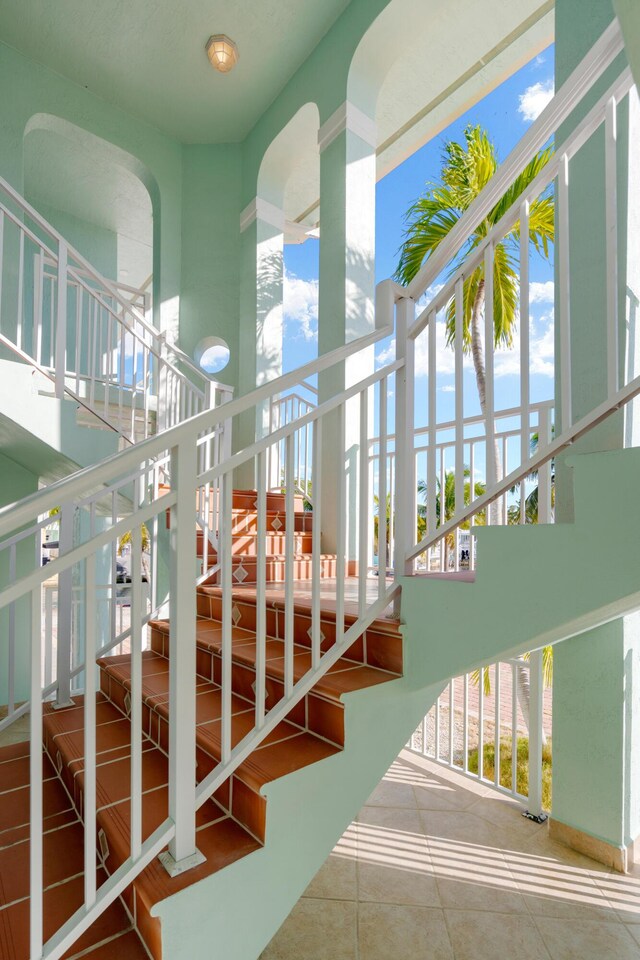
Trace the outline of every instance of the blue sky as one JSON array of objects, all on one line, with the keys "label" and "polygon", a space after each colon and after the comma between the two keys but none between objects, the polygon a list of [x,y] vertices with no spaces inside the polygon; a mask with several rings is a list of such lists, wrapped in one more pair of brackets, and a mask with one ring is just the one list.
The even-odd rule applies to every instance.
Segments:
[{"label": "blue sky", "polygon": [[[378,183],[376,193],[376,282],[391,276],[395,270],[404,229],[404,215],[409,206],[424,192],[426,182],[439,179],[443,143],[450,139],[462,140],[465,126],[479,124],[485,128],[496,145],[499,159],[503,161],[553,94],[553,46],[549,48],[511,77]],[[318,240],[308,240],[305,244],[285,246],[285,310],[284,372],[317,356],[317,310]],[[530,261],[531,313],[532,400],[543,400],[553,395],[553,266],[532,253]],[[496,407],[502,408],[517,404],[519,380],[516,373],[517,342],[514,351],[496,354],[495,379]],[[453,412],[453,352],[444,346],[443,329],[439,324],[438,420],[448,419]],[[477,412],[475,382],[470,364],[465,376],[465,415]],[[377,357],[382,360],[389,354],[388,344],[380,344]]]}]

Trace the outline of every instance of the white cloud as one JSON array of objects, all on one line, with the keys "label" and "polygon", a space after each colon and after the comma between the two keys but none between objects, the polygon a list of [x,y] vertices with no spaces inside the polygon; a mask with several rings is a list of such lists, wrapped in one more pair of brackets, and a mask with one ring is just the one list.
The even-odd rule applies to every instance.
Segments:
[{"label": "white cloud", "polygon": [[522,116],[524,121],[529,123],[533,122],[537,118],[553,97],[554,93],[554,83],[552,78],[544,81],[533,84],[526,89],[519,97],[519,102],[518,111]]},{"label": "white cloud", "polygon": [[283,286],[283,313],[287,334],[295,338],[302,338],[308,341],[317,340],[318,306],[318,281],[301,279],[285,270]]},{"label": "white cloud", "polygon": [[447,384],[443,385],[439,388],[441,392],[446,393],[455,393],[455,385],[453,384]]},{"label": "white cloud", "polygon": [[[553,313],[541,316],[537,321],[531,320],[529,339],[530,369],[531,374],[549,377],[554,377],[554,336]],[[516,330],[513,345],[510,349],[503,348],[495,351],[494,372],[496,378],[513,375],[520,376],[520,331]]]},{"label": "white cloud", "polygon": [[550,280],[545,282],[530,282],[529,295],[530,303],[548,303],[553,304],[554,300],[554,282]]}]

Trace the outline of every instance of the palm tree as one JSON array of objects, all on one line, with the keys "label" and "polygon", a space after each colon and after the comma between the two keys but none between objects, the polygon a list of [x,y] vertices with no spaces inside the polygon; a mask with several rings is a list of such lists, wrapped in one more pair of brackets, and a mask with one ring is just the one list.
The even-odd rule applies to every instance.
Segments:
[{"label": "palm tree", "polygon": [[[405,216],[408,223],[395,276],[401,284],[408,284],[437,249],[496,172],[498,165],[496,149],[485,130],[469,125],[464,132],[465,144],[448,141],[444,146],[440,183],[427,182],[427,191],[409,209]],[[513,341],[518,310],[518,290],[517,255],[520,237],[520,224],[518,220],[494,249],[493,302],[494,346],[510,347]],[[484,262],[463,280],[463,348],[472,355],[481,412],[486,416],[486,374],[481,330],[485,301]],[[452,265],[451,274],[455,273],[468,254],[482,242],[492,228],[525,190],[551,158],[552,147],[539,151],[471,235]],[[554,240],[554,203],[551,193],[545,193],[531,204],[529,212],[529,240],[535,251],[549,259],[549,246]],[[455,304],[453,297],[446,307],[447,343],[452,347],[455,337]],[[494,452],[495,477],[501,477],[500,455],[496,444]]]}]

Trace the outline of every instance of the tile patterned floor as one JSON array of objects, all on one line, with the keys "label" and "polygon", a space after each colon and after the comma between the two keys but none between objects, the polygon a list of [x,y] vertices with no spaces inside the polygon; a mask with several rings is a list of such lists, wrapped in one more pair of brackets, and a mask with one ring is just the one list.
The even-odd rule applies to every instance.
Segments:
[{"label": "tile patterned floor", "polygon": [[625,877],[548,839],[547,828],[522,819],[520,806],[439,766],[403,750],[262,955],[261,960],[517,960],[640,960],[640,868]]}]

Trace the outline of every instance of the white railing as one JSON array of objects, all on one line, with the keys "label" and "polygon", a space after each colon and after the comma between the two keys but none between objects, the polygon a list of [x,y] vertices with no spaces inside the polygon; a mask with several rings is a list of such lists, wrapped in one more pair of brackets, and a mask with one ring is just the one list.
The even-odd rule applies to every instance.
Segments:
[{"label": "white railing", "polygon": [[106,280],[6,182],[0,178],[0,341],[8,357],[30,364],[52,383],[56,398],[71,397],[90,413],[90,421],[117,431],[130,442],[136,442],[230,398],[232,389],[213,382],[186,357],[169,345],[137,306],[147,304],[144,294]]},{"label": "white railing", "polygon": [[451,679],[410,739],[406,748],[480,783],[513,797],[525,805],[527,816],[540,822],[548,817],[543,802],[543,747],[551,733],[550,716],[545,717],[542,652],[537,650],[527,658],[510,659],[486,665],[480,670]]},{"label": "white railing", "polygon": [[[457,454],[462,447],[463,496],[465,505],[470,506],[486,492],[486,441],[485,420],[482,415],[466,416],[459,425],[454,420],[438,422],[434,428],[420,427],[413,431],[413,471],[416,478],[416,492],[414,528],[419,541],[429,528],[436,530],[452,518],[455,508]],[[524,418],[520,407],[507,408],[494,412],[494,441],[498,448],[504,472],[509,473],[512,462],[519,466],[522,462],[522,447],[526,447],[529,456],[553,437],[553,400],[531,403],[529,410],[528,435],[523,439]],[[493,520],[502,524],[532,523],[550,523],[553,519],[553,474],[551,461],[546,461],[533,477],[525,476],[500,498],[499,511]],[[473,526],[486,523],[486,507],[454,529],[447,537],[437,541],[416,559],[416,571],[455,572],[476,567],[475,539],[472,534]],[[386,557],[393,558],[395,549],[395,518],[389,509],[395,498],[396,474],[396,435],[389,434],[387,440],[385,477],[381,476],[380,440],[376,437],[371,441],[369,457],[371,485],[374,498],[370,527],[370,568],[378,573],[378,538],[375,519],[382,488],[386,489],[388,523]],[[435,479],[435,496],[429,501],[427,479],[430,467]]]},{"label": "white railing", "polygon": [[[426,531],[417,535],[415,519],[418,515],[416,466],[411,457],[397,457],[395,483],[403,501],[411,505],[403,516],[404,529],[395,518],[395,571],[409,573],[431,562],[428,553],[442,540],[483,514],[483,523],[502,523],[507,512],[509,491],[526,484],[526,478],[549,463],[556,454],[638,392],[638,379],[621,368],[620,329],[618,306],[616,119],[618,106],[634,86],[630,69],[626,67],[563,143],[556,144],[553,156],[493,227],[485,223],[486,236],[465,255],[469,239],[539,151],[548,142],[623,48],[619,25],[614,21],[560,90],[448,236],[401,294],[395,287],[389,292],[396,304],[396,335],[399,340],[406,329],[406,339],[401,347],[405,354],[408,403],[401,428],[395,423],[401,451],[412,450],[418,418],[427,409],[425,482],[426,492]],[[603,127],[604,181],[597,186],[604,191],[607,255],[602,265],[602,283],[607,292],[606,339],[607,388],[602,402],[577,422],[572,414],[571,330],[569,240],[572,161],[594,134]],[[555,248],[559,280],[555,314],[556,338],[555,368],[561,384],[559,397],[554,399],[554,432],[541,435],[532,450],[531,438],[535,428],[531,398],[531,353],[529,311],[529,213],[535,202],[555,188]],[[496,424],[505,414],[496,406],[493,284],[496,246],[508,237],[519,252],[518,279],[520,346],[514,357],[520,398],[517,414],[520,449],[507,464],[500,456],[501,438]],[[484,424],[484,493],[465,502],[465,470],[472,452],[464,425],[468,405],[479,406],[476,389],[470,398],[464,375],[463,315],[465,282],[480,268],[485,284],[485,307],[481,340],[486,376],[486,399],[482,413]],[[436,382],[438,364],[436,329],[438,320],[444,310],[454,321],[454,424],[448,449],[453,469],[453,502],[448,516],[439,524],[436,513],[444,458],[438,456]],[[439,290],[418,313],[417,303],[450,263],[455,267]],[[549,470],[540,479],[549,487]]]},{"label": "white railing", "polygon": [[[271,398],[268,412],[269,433],[273,434],[284,426],[309,414],[317,405],[317,391],[305,382],[300,385],[310,396],[305,397],[298,392],[290,392],[284,396]],[[312,478],[313,425],[310,421],[296,438],[294,454],[295,491],[304,497],[309,504],[313,504]],[[267,477],[270,490],[282,490],[287,453],[284,439],[280,444],[270,449],[267,464]]]},{"label": "white railing", "polygon": [[[575,439],[640,392],[640,376],[621,384],[617,361],[616,297],[608,297],[609,388],[606,399],[578,423],[571,417],[567,238],[569,161],[603,122],[606,128],[607,216],[616,223],[611,191],[615,185],[615,109],[633,84],[628,69],[586,116],[536,181],[455,271],[443,289],[416,318],[416,301],[464,247],[467,239],[537,151],[548,140],[623,47],[615,24],[586,58],[442,246],[407,290],[388,280],[377,287],[376,331],[217,409],[208,410],[0,512],[0,561],[15,549],[33,558],[0,593],[0,610],[14,610],[29,623],[32,655],[23,711],[30,710],[31,756],[31,956],[56,960],[168,843],[171,863],[186,866],[196,854],[196,811],[398,595],[400,576],[414,571],[417,558],[484,509],[488,523],[500,521],[500,511],[490,507]],[[560,258],[560,352],[555,361],[563,377],[553,439],[530,450],[531,434],[539,424],[530,397],[528,323],[528,247],[523,243],[520,278],[521,303],[520,402],[516,417],[521,459],[502,476],[490,467],[497,434],[512,431],[494,404],[492,297],[487,293],[486,330],[487,401],[478,443],[485,443],[485,493],[464,504],[464,464],[471,450],[470,417],[465,409],[461,323],[455,346],[455,420],[452,439],[440,436],[435,404],[435,319],[451,300],[459,313],[464,277],[483,262],[490,289],[495,244],[517,220],[526,224],[528,205],[559,176],[559,226],[555,237]],[[96,815],[95,670],[84,667],[125,639],[110,617],[99,617],[96,583],[114,583],[104,578],[123,534],[131,530],[132,571],[141,570],[143,523],[151,539],[150,609],[170,616],[170,724],[168,817],[149,837],[142,836],[141,745],[143,627],[151,615],[143,602],[141,578],[132,575],[130,620],[132,785],[130,855],[99,889],[95,887]],[[84,753],[85,893],[82,908],[42,947],[42,698],[49,695],[64,703],[75,675],[84,690],[85,736]],[[253,728],[236,744],[231,734],[232,594],[234,574],[232,498],[235,478],[249,469],[255,475],[257,491],[256,662],[255,715]],[[222,586],[222,641],[221,654],[222,754],[220,762],[200,784],[195,781],[195,731],[196,523],[200,523],[206,547],[202,573]],[[235,418],[256,411],[292,391],[300,394],[305,381],[388,336],[395,327],[396,359],[348,389],[308,409],[235,454],[225,445]],[[266,607],[267,469],[282,444],[285,498],[284,679],[280,700],[266,704]],[[309,474],[313,479],[312,615],[310,667],[301,676],[294,661],[294,497],[300,469],[295,454],[311,438]],[[393,450],[394,583],[379,576],[374,590],[368,578],[372,497],[370,450],[377,418],[376,456],[385,467]],[[58,629],[55,676],[49,688],[43,683],[42,585],[55,576],[77,605],[78,653],[74,662],[73,631]],[[417,538],[417,437],[423,424],[416,419],[416,374],[427,373],[427,534]],[[321,533],[335,548],[336,642],[328,649],[322,648],[320,623]],[[439,526],[433,522],[438,463],[447,465],[448,452],[438,460],[438,445],[452,451],[455,473],[454,510]],[[47,568],[40,566],[37,525],[55,506],[61,510],[60,554]],[[388,568],[388,469],[377,470],[379,570]],[[58,275],[55,317],[64,315],[69,278],[68,251],[58,238]],[[176,405],[183,383],[165,363],[165,393],[157,372],[161,402],[188,416],[185,406]],[[351,563],[357,565],[357,620],[347,627],[343,581]],[[63,394],[68,346],[54,323],[58,385]],[[18,218],[3,212],[3,224],[11,220],[21,249],[35,240]],[[345,454],[345,422],[357,427],[355,465]],[[428,340],[426,369],[416,370],[416,341],[424,334]],[[608,258],[606,284],[617,290],[617,263]],[[319,462],[337,459],[335,471],[320,475]],[[160,551],[169,582],[168,592],[158,574]],[[332,520],[321,508],[333,498]],[[128,327],[122,338],[144,334]],[[170,534],[162,533],[169,510]]]},{"label": "white railing", "polygon": [[[12,690],[22,688],[4,725],[29,711],[32,757],[31,822],[31,956],[56,960],[162,848],[169,845],[171,863],[182,864],[196,853],[196,812],[393,599],[397,588],[380,579],[377,591],[369,591],[365,568],[357,578],[357,620],[345,619],[344,581],[350,559],[346,531],[357,522],[357,508],[347,497],[347,469],[336,469],[332,494],[339,506],[334,527],[322,518],[320,497],[315,505],[312,541],[313,590],[310,667],[301,675],[294,659],[294,483],[297,467],[293,454],[309,426],[313,425],[313,466],[328,455],[323,442],[323,426],[329,417],[343,438],[347,418],[360,422],[358,481],[365,503],[368,498],[369,407],[380,406],[386,412],[389,377],[399,380],[403,361],[395,362],[235,454],[224,444],[234,419],[297,384],[310,373],[331,367],[389,333],[383,329],[249,395],[210,410],[49,487],[11,507],[0,510],[0,563],[13,553],[20,558],[15,579],[0,591],[0,609],[22,618],[23,630],[31,636],[30,682],[10,663]],[[96,781],[95,670],[85,668],[99,656],[124,646],[131,651],[131,784],[141,784],[141,659],[149,620],[168,613],[170,621],[170,682],[169,815],[151,837],[142,836],[143,794],[133,789],[130,856],[99,889],[95,887]],[[42,784],[36,761],[42,749],[42,700],[49,698],[66,705],[77,688],[84,691],[85,740],[84,749],[85,898],[82,908],[42,946]],[[251,466],[257,477],[256,693],[254,726],[238,744],[231,740],[232,587],[235,582],[232,497],[238,470]],[[221,761],[201,783],[195,781],[195,721],[196,524],[203,528],[203,576],[223,589],[221,671],[222,723]],[[285,490],[284,674],[281,699],[267,704],[265,567],[267,538],[266,473],[268,455],[284,442]],[[328,650],[321,644],[320,593],[322,566],[320,529],[336,543],[335,575],[336,641]],[[119,622],[115,569],[120,539],[131,532],[131,581],[128,623]],[[60,529],[58,556],[42,567],[40,519],[56,507]],[[141,577],[143,525],[150,539],[147,602]],[[162,587],[159,560],[162,552],[170,590]]]}]

